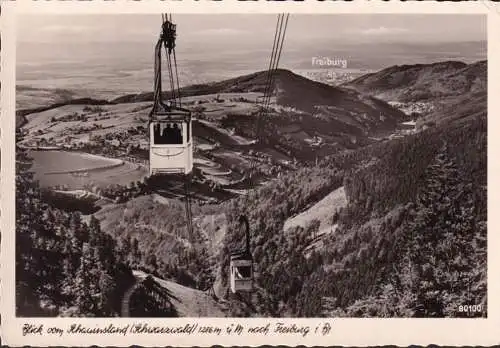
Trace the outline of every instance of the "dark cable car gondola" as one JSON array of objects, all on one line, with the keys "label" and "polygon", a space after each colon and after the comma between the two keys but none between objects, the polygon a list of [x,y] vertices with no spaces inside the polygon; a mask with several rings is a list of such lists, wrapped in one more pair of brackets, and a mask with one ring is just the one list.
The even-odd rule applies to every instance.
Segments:
[{"label": "dark cable car gondola", "polygon": [[[149,116],[149,134],[150,138],[149,159],[149,174],[191,174],[193,167],[193,146],[191,112],[181,106],[179,92],[176,96],[175,77],[177,80],[177,90],[179,85],[175,52],[176,26],[165,16],[163,20],[162,31],[155,47],[155,69],[154,92],[154,104]],[[163,46],[165,48],[172,95],[172,99],[165,104],[162,99],[162,87],[161,68],[162,50]],[[172,67],[172,52],[175,71],[175,76]]]},{"label": "dark cable car gondola", "polygon": [[250,235],[248,219],[244,215],[239,217],[240,226],[244,224],[246,237],[246,245],[244,250],[231,253],[230,258],[230,281],[231,291],[234,293],[245,291],[253,291],[253,258],[250,249]]}]

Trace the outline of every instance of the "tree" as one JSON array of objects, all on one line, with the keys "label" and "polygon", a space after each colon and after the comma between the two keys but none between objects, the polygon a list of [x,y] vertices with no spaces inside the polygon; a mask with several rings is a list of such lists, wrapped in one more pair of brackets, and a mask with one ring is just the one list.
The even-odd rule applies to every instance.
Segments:
[{"label": "tree", "polygon": [[90,242],[92,246],[100,246],[100,242],[102,234],[99,221],[97,219],[94,215],[91,215],[89,223],[89,242]]},{"label": "tree", "polygon": [[43,243],[44,227],[41,214],[43,210],[42,205],[39,199],[39,193],[33,179],[33,175],[29,170],[31,167],[31,160],[23,150],[17,148],[16,171],[16,293],[16,306],[17,314],[21,315],[35,311],[39,311],[39,295],[43,288],[44,280],[42,271],[43,267],[42,250],[39,249]]},{"label": "tree", "polygon": [[99,284],[102,271],[102,265],[98,259],[98,249],[92,249],[90,243],[84,243],[82,247],[82,252],[80,260],[80,264],[75,277],[75,286],[76,304],[79,308],[82,314],[89,315],[99,315],[101,312],[103,301],[102,293]]},{"label": "tree", "polygon": [[443,316],[451,312],[455,311],[458,301],[468,290],[470,279],[470,273],[474,266],[470,264],[471,256],[471,246],[476,228],[472,185],[459,182],[460,175],[453,160],[448,158],[446,144],[436,156],[434,163],[429,166],[426,174],[427,180],[424,188],[417,197],[416,212],[415,217],[409,228],[411,232],[409,244],[409,264],[413,265],[415,276],[416,305],[415,316]]},{"label": "tree", "polygon": [[74,212],[71,214],[70,223],[70,228],[73,232],[74,230],[74,235],[77,241],[79,246],[81,247],[82,243],[84,243],[88,242],[89,238],[88,231],[83,225],[81,218],[81,216],[79,212]]}]

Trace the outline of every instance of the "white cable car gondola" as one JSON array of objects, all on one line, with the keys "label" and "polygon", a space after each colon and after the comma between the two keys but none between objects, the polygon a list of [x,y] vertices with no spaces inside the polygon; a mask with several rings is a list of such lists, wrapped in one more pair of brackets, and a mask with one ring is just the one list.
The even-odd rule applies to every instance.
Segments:
[{"label": "white cable car gondola", "polygon": [[191,174],[193,167],[193,152],[192,129],[191,114],[188,110],[177,108],[167,113],[156,114],[156,118],[150,121],[149,125],[150,139],[149,159],[150,167],[150,175],[159,174]]},{"label": "white cable car gondola", "polygon": [[[165,15],[163,18],[162,31],[155,48],[154,104],[149,117],[149,174],[180,174],[187,175],[191,173],[193,168],[193,144],[191,114],[189,110],[180,107],[181,105],[175,51],[176,27]],[[162,77],[161,70],[162,48],[165,48],[172,98],[168,103],[162,103]],[[177,86],[174,84],[177,79]],[[173,62],[171,57],[173,53]]]},{"label": "white cable car gondola", "polygon": [[246,247],[244,251],[234,252],[230,255],[230,285],[232,293],[243,292],[249,292],[253,290],[253,280],[254,276],[253,267],[253,258],[250,249],[250,243],[249,226],[247,218],[244,216],[240,216],[240,224],[244,224],[246,229]]}]

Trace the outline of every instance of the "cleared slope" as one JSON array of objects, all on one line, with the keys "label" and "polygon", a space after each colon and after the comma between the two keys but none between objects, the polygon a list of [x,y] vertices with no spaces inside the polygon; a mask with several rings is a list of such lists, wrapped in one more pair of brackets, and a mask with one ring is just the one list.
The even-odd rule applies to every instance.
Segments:
[{"label": "cleared slope", "polygon": [[344,188],[343,186],[335,190],[306,210],[297,215],[286,220],[284,226],[284,231],[285,231],[298,226],[306,227],[315,220],[319,220],[320,224],[318,231],[318,234],[328,233],[333,228],[331,223],[334,213],[347,205],[347,200]]},{"label": "cleared slope", "polygon": [[[227,316],[222,305],[217,302],[209,295],[205,292],[180,285],[174,282],[161,279],[161,278],[154,277],[152,278],[163,287],[169,290],[171,294],[171,300],[180,317],[225,317]],[[134,276],[141,280],[145,279],[150,274],[140,271],[133,271]]]},{"label": "cleared slope", "polygon": [[304,252],[307,258],[313,250],[321,250],[324,246],[324,237],[334,232],[338,228],[337,224],[332,224],[332,218],[334,214],[347,205],[347,199],[344,187],[343,186],[335,190],[306,210],[297,215],[286,220],[284,226],[284,230],[285,232],[289,231],[295,227],[299,226],[306,228],[315,221],[319,222],[318,230],[311,243],[305,246]]}]

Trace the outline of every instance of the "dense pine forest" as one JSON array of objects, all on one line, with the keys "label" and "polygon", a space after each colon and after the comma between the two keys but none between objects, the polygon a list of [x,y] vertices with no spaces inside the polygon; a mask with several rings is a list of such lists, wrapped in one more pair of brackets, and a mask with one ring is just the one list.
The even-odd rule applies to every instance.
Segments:
[{"label": "dense pine forest", "polygon": [[16,207],[16,270],[17,296],[16,307],[18,316],[49,316],[56,315],[79,316],[113,316],[119,314],[121,291],[134,281],[130,268],[120,260],[122,254],[111,237],[101,231],[99,223],[95,218],[91,218],[89,224],[83,223],[80,213],[69,213],[51,207],[42,201],[40,189],[29,171],[30,159],[21,151],[17,151]]},{"label": "dense pine forest", "polygon": [[[253,224],[252,246],[258,274],[258,290],[253,301],[255,306],[237,306],[234,315],[250,315],[254,307],[260,314],[274,316],[415,316],[435,317],[472,315],[459,312],[459,305],[481,305],[483,311],[472,316],[486,316],[486,152],[487,118],[483,115],[466,121],[428,130],[413,136],[382,143],[356,151],[347,152],[327,159],[315,168],[305,169],[278,180],[271,185],[258,191],[255,198],[246,208],[241,200],[229,203],[227,207],[230,220],[235,222],[239,213],[246,209]],[[291,231],[283,231],[283,222],[329,191],[342,185],[346,188],[349,203],[346,208],[332,216],[332,224],[338,224],[337,232],[326,237],[324,248],[306,257],[303,251],[316,235],[318,223]],[[227,268],[229,250],[241,248],[242,234],[227,234],[221,262]]]},{"label": "dense pine forest", "polygon": [[[100,222],[92,215],[82,215],[93,212],[88,203],[66,198],[56,197],[54,193],[41,188],[32,173],[32,160],[26,152],[18,148],[16,154],[16,310],[17,316],[92,316],[103,317],[120,315],[123,295],[137,282],[131,270],[142,270],[155,275],[173,279],[181,284],[193,287],[207,287],[211,274],[207,270],[206,259],[193,250],[187,251],[180,246],[168,250],[169,260],[157,259],[156,254],[139,242],[140,235],[133,235],[134,229],[116,229],[113,236],[102,231]],[[159,310],[158,303],[148,294],[152,287],[158,288],[154,282],[144,282],[131,297],[131,308],[144,316],[176,316],[175,312],[169,304],[167,310]],[[182,220],[167,219],[163,229],[168,231],[185,230],[186,221]],[[162,238],[168,243],[171,239],[169,234],[155,237],[151,231],[146,231],[147,238],[153,238],[150,247],[165,245]],[[182,205],[166,214],[172,217],[183,215]],[[192,275],[201,275],[201,280]],[[149,222],[146,214],[144,222]]]}]

